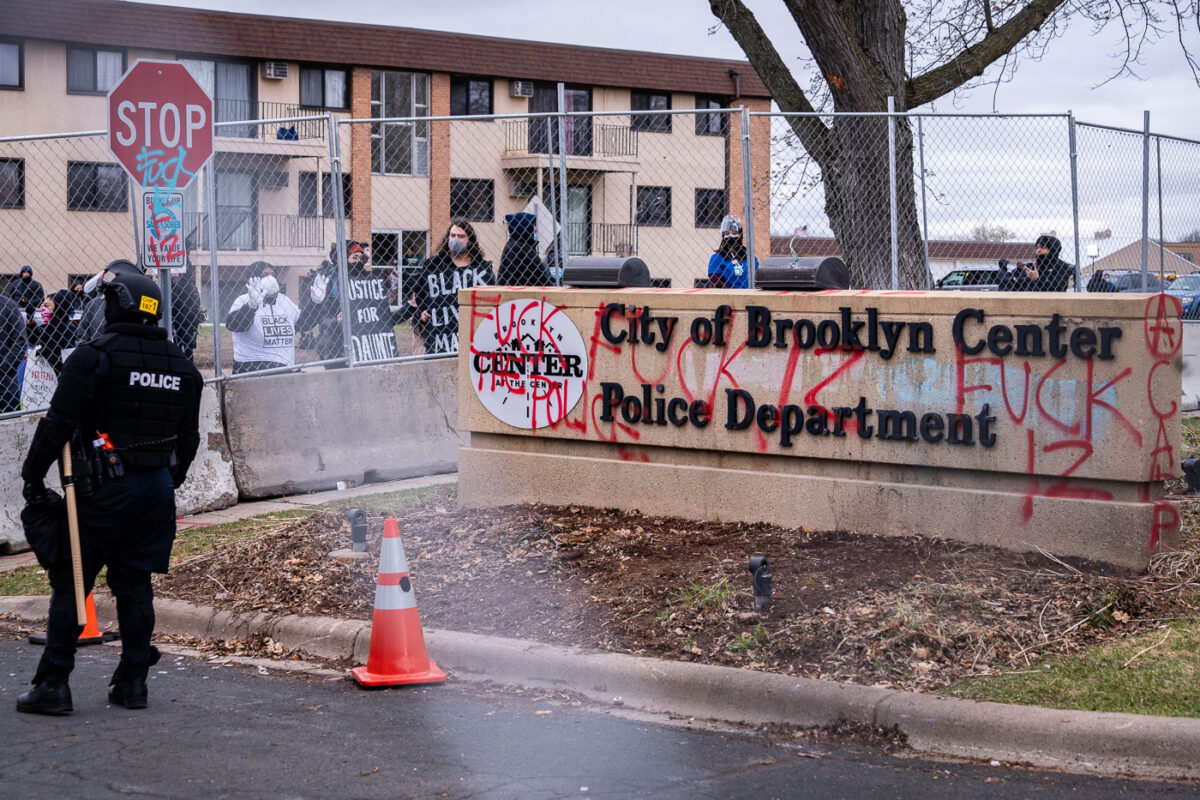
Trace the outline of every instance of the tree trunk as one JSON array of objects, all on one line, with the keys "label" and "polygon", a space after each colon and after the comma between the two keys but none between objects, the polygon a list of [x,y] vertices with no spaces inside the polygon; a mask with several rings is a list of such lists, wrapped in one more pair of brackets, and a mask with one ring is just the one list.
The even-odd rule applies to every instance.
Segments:
[{"label": "tree trunk", "polygon": [[[893,287],[891,262],[892,240],[890,213],[891,203],[888,149],[888,119],[883,116],[839,116],[835,117],[829,129],[831,147],[823,157],[814,157],[822,172],[825,196],[825,211],[850,273],[852,289],[889,289]],[[914,188],[913,135],[906,119],[896,119],[896,134],[898,289],[927,289],[929,280]],[[800,140],[805,138],[799,129],[804,126],[822,124],[813,118],[789,118]]]}]

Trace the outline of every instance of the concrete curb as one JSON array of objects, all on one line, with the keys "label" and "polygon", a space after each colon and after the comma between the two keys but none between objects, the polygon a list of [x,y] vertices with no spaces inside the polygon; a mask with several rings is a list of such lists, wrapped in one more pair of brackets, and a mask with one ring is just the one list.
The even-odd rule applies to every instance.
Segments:
[{"label": "concrete curb", "polygon": [[[425,630],[427,646],[435,662],[461,680],[488,681],[570,691],[607,704],[619,696],[624,706],[642,711],[752,724],[777,723],[804,727],[825,726],[840,721],[895,728],[906,734],[909,746],[920,752],[1105,774],[1127,774],[1169,778],[1200,778],[1200,719],[1057,710],[970,701],[732,668],[668,661],[451,631]],[[264,633],[288,649],[300,649],[324,658],[352,658],[365,664],[369,646],[369,623],[293,615],[239,614],[162,598],[156,602],[158,632],[207,638],[243,638],[252,633]],[[36,622],[45,619],[47,597],[0,597],[0,613]],[[103,619],[116,619],[112,597],[97,595],[97,613]]]}]

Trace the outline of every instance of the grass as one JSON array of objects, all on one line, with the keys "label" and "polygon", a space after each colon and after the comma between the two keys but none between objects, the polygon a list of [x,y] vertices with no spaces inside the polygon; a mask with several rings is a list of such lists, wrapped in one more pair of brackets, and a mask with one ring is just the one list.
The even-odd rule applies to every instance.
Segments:
[{"label": "grass", "polygon": [[1090,648],[1077,654],[1050,659],[1030,669],[967,680],[941,690],[940,694],[995,702],[1065,709],[1118,712],[1177,717],[1200,717],[1200,620],[1176,621],[1157,630]]},{"label": "grass", "polygon": [[736,594],[727,577],[723,574],[715,578],[711,586],[705,586],[691,580],[687,585],[673,593],[669,606],[671,611],[686,610],[704,612],[704,611],[715,612],[726,610],[733,601]]},{"label": "grass", "polygon": [[[227,542],[253,535],[274,528],[284,521],[310,516],[319,512],[357,507],[369,512],[394,513],[419,503],[442,492],[448,491],[446,487],[423,487],[421,488],[370,495],[352,499],[332,501],[316,506],[278,511],[221,524],[201,526],[185,526],[178,531],[172,550],[171,559],[173,563],[210,551]],[[0,595],[47,595],[51,592],[45,572],[40,566],[32,565],[0,574]],[[98,586],[103,583],[103,571],[97,581]],[[453,497],[448,497],[447,502],[453,502]]]}]

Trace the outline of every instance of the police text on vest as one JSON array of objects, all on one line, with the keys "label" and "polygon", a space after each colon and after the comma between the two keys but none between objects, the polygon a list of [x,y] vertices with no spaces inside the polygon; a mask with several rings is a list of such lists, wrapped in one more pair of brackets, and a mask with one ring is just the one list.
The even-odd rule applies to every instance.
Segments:
[{"label": "police text on vest", "polygon": [[178,391],[180,387],[181,377],[158,373],[131,371],[129,383],[130,386],[138,385],[144,387]]}]

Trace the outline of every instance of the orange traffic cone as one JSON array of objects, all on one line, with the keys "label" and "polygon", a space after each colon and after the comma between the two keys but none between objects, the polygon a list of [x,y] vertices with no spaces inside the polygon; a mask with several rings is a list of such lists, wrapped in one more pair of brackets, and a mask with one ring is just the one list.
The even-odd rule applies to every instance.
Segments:
[{"label": "orange traffic cone", "polygon": [[396,520],[390,518],[385,520],[367,666],[352,669],[355,680],[362,686],[371,687],[444,682],[447,676],[427,655],[409,571]]},{"label": "orange traffic cone", "polygon": [[[101,632],[99,629],[93,594],[89,592],[85,602],[86,608],[86,623],[84,628],[76,642],[77,646],[96,644],[118,639],[120,634],[113,632]],[[29,641],[34,644],[46,645],[46,634],[34,634],[29,637]]]}]

